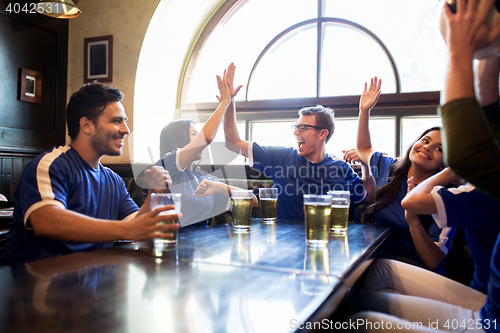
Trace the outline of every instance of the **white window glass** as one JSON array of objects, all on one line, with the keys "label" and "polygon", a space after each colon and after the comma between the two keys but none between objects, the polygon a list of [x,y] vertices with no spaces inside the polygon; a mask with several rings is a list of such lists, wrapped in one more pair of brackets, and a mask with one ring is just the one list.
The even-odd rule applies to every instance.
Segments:
[{"label": "white window glass", "polygon": [[316,24],[312,24],[298,29],[275,45],[262,59],[254,72],[248,94],[248,100],[276,99],[285,98],[312,97],[316,96],[316,51],[317,47],[316,36]]},{"label": "white window glass", "polygon": [[[335,130],[332,136],[326,146],[327,153],[339,159],[342,159],[343,155],[342,151],[355,148],[358,122],[357,118],[337,118],[335,121]],[[395,156],[395,117],[371,117],[369,124],[372,146],[374,150],[386,153],[390,156]]]},{"label": "white window glass", "polygon": [[[326,0],[325,16],[343,18],[362,25],[378,36],[389,49],[395,60],[400,73],[403,92],[433,91],[442,89],[446,65],[446,47],[439,31],[439,16],[443,1],[429,0],[410,1],[392,0],[352,0],[348,1],[342,0]],[[372,54],[366,54],[364,59],[369,59]],[[379,76],[384,80],[386,77]]]},{"label": "white window glass", "polygon": [[[236,98],[238,100],[243,100],[247,82],[251,70],[260,53],[273,38],[287,28],[297,23],[317,16],[317,0],[252,0],[243,2],[218,25],[207,40],[197,61],[195,70],[191,73],[187,98],[187,103],[215,101],[215,96],[218,92],[215,78],[216,74],[222,75],[224,69],[232,62],[236,64],[235,85],[245,85]],[[269,76],[277,73],[267,72]],[[299,48],[293,52],[297,52],[303,49]]]},{"label": "white window glass", "polygon": [[251,141],[257,143],[262,146],[275,146],[292,147],[297,148],[297,145],[295,137],[293,134],[292,125],[297,123],[295,118],[293,121],[281,121],[259,122],[251,122]]},{"label": "white window glass", "polygon": [[320,96],[330,96],[359,95],[363,92],[364,85],[370,78],[376,76],[383,79],[382,90],[385,93],[396,93],[396,87],[392,67],[386,55],[380,45],[360,31],[344,25],[332,24],[328,24],[325,30],[325,35],[323,47],[321,82],[320,90]]},{"label": "white window glass", "polygon": [[[216,135],[214,139],[210,145],[202,151],[202,159],[200,164],[205,165],[224,165],[245,164],[245,160],[244,156],[235,153],[225,148],[225,136],[224,132],[223,125],[220,125]],[[237,127],[241,138],[245,139],[245,122],[237,122]],[[201,131],[205,123],[194,123],[198,131]]]},{"label": "white window glass", "polygon": [[415,142],[424,131],[432,127],[441,126],[441,118],[437,116],[429,116],[425,117],[405,117],[401,119],[401,155],[405,154],[407,149]]}]

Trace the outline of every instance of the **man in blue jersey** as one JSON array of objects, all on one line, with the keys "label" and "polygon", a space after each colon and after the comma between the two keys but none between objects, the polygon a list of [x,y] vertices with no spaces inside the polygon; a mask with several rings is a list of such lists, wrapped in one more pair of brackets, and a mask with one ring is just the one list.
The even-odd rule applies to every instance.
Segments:
[{"label": "man in blue jersey", "polygon": [[155,192],[166,192],[171,183],[168,173],[161,167],[153,167],[145,172],[148,184],[151,189],[144,204],[140,209],[130,197],[121,178],[115,173],[101,164],[100,160],[103,155],[117,156],[121,154],[125,136],[129,133],[125,111],[121,101],[123,94],[118,89],[97,83],[91,83],[83,86],[71,96],[67,109],[68,133],[72,141],[70,145],[54,148],[36,157],[25,167],[14,197],[15,205],[13,222],[9,226],[9,231],[0,264],[16,264],[81,251],[89,251],[113,246],[113,241],[124,239],[141,241],[158,237],[157,232],[162,232],[162,236],[166,238],[173,237],[172,231],[178,228],[178,224],[156,225],[166,219],[177,219],[178,215],[164,216],[157,215],[162,211],[174,208],[168,206],[150,212],[150,193]]},{"label": "man in blue jersey", "polygon": [[[352,202],[357,203],[364,201],[371,202],[375,193],[375,184],[366,165],[362,165],[363,173],[363,181],[346,162],[333,159],[326,154],[326,144],[333,134],[334,128],[332,111],[322,106],[304,108],[299,111],[299,117],[293,131],[297,141],[297,149],[281,147],[263,147],[255,143],[251,143],[241,139],[237,129],[234,103],[233,99],[225,114],[224,121],[224,129],[227,148],[249,158],[249,165],[261,171],[266,176],[272,179],[279,193],[277,204],[277,219],[304,219],[303,194],[326,194],[331,190],[350,190]],[[229,82],[231,92],[233,96],[233,83]]]}]

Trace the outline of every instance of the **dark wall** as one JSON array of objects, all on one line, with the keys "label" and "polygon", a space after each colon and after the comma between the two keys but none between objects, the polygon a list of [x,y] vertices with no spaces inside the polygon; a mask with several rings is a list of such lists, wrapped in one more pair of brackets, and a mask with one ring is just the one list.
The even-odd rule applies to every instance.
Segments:
[{"label": "dark wall", "polygon": [[[67,78],[68,33],[68,20],[51,18],[35,13],[14,12],[24,7],[24,2],[16,1],[22,5],[14,7],[15,1],[0,0],[0,172],[0,192],[12,200],[12,195],[24,165],[34,156],[54,146],[65,145],[65,113]],[[42,84],[41,103],[37,104],[18,100],[18,84],[19,68],[34,70],[42,74]],[[8,12],[9,3],[12,11]]]}]

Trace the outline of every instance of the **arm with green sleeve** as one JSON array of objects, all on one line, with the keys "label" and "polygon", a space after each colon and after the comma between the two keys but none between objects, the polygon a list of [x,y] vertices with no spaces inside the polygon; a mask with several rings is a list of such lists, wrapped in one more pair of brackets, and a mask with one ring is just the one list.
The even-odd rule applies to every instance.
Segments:
[{"label": "arm with green sleeve", "polygon": [[488,124],[475,97],[474,82],[473,57],[474,51],[494,40],[500,33],[500,25],[485,34],[478,33],[484,22],[488,8],[479,6],[473,20],[467,19],[473,9],[467,7],[462,0],[458,5],[457,13],[453,14],[448,7],[444,6],[446,16],[449,27],[446,38],[449,50],[449,62],[446,78],[445,88],[442,95],[443,105],[439,111],[442,120],[445,157],[445,163],[451,167],[455,174],[474,185],[491,196],[500,199],[500,148],[496,144],[490,128],[497,126],[497,124]]}]

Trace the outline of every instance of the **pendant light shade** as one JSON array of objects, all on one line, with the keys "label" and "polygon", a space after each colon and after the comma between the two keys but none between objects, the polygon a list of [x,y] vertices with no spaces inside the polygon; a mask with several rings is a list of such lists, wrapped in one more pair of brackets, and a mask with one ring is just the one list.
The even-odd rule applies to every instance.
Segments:
[{"label": "pendant light shade", "polygon": [[74,18],[80,16],[81,12],[71,0],[41,0],[38,4],[38,12],[44,15],[56,18],[62,18],[67,19]]}]

